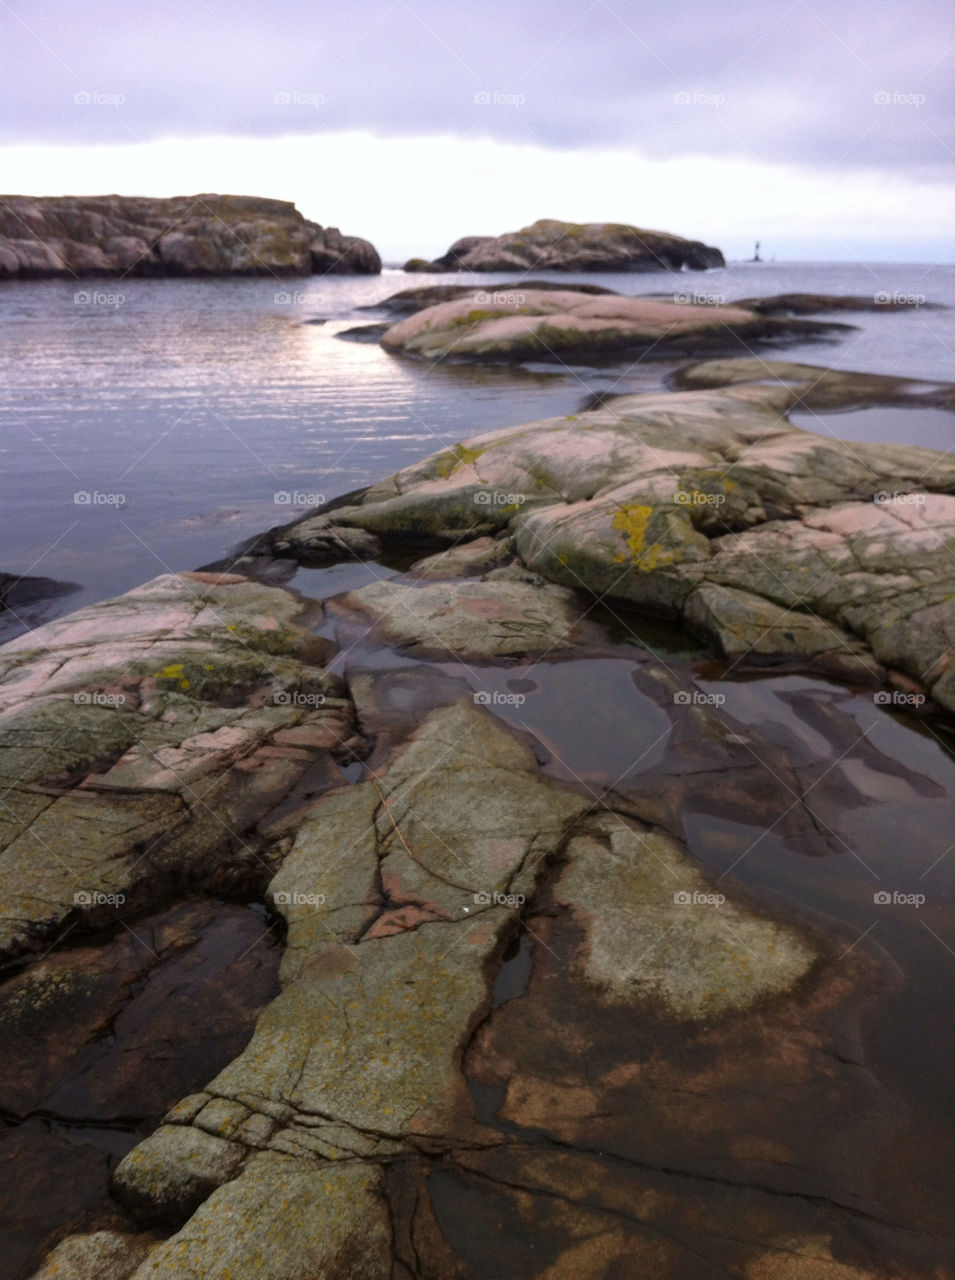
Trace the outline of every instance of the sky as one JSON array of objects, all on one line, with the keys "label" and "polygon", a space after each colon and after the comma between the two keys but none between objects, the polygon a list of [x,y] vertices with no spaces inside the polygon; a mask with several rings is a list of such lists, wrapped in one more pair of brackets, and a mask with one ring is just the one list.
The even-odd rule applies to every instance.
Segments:
[{"label": "sky", "polygon": [[334,0],[226,0],[0,0],[0,185],[7,193],[172,195],[222,191],[292,199],[308,218],[373,240],[387,262],[441,253],[462,234],[499,234],[543,217],[630,222],[715,243],[730,257],[750,256],[755,239],[777,259],[954,261],[955,187],[953,116],[953,9],[947,0],[746,0],[724,6],[709,0],[595,0]]}]

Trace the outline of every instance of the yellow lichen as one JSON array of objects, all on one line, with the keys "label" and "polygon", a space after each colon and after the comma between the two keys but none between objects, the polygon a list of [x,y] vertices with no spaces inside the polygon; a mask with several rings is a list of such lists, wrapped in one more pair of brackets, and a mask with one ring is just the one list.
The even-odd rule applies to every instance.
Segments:
[{"label": "yellow lichen", "polygon": [[484,452],[483,448],[472,449],[459,443],[436,461],[436,467],[441,478],[448,478],[461,465],[472,465]]},{"label": "yellow lichen", "polygon": [[646,546],[645,541],[650,520],[653,514],[653,507],[641,504],[624,504],[618,510],[612,522],[612,528],[625,534],[627,544],[630,550],[634,567],[643,572],[652,572],[665,558],[669,560],[673,558],[662,543],[657,542]]},{"label": "yellow lichen", "polygon": [[157,678],[171,679],[177,682],[181,690],[185,691],[190,688],[190,681],[185,677],[184,670],[184,664],[180,663],[173,663],[166,666],[157,674]]}]

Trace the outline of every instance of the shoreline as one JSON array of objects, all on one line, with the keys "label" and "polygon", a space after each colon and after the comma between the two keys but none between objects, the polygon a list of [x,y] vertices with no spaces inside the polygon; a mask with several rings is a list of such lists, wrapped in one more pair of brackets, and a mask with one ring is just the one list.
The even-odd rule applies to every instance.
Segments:
[{"label": "shoreline", "polygon": [[[844,408],[901,394],[891,380],[762,362],[757,382],[742,360],[695,365],[702,388],[619,398],[583,413],[470,438],[255,539],[205,569],[165,576],[51,623],[0,648],[0,721],[19,730],[0,761],[19,798],[6,867],[7,1020],[54,1000],[45,1044],[67,1098],[76,1068],[57,1044],[87,1043],[73,992],[128,933],[180,929],[201,908],[226,927],[225,903],[265,903],[264,937],[283,939],[277,991],[245,1017],[250,1043],[173,1085],[167,1114],[146,1113],[92,1182],[92,1202],[51,1201],[51,1219],[72,1224],[49,1264],[100,1269],[108,1256],[123,1279],[176,1275],[182,1240],[208,1266],[225,1255],[240,1277],[262,1249],[276,1278],[309,1264],[383,1276],[402,1255],[380,1206],[442,1275],[491,1263],[459,1216],[490,1220],[497,1204],[555,1195],[578,1233],[624,1221],[614,1257],[650,1257],[666,1227],[665,1274],[693,1275],[697,1265],[769,1268],[794,1254],[869,1276],[928,1275],[945,1257],[941,1132],[923,1078],[884,1041],[901,1019],[922,1027],[905,987],[926,974],[944,902],[901,881],[891,835],[918,815],[928,856],[945,841],[944,796],[955,796],[955,767],[918,761],[904,723],[950,726],[950,666],[920,684],[911,673],[955,641],[953,607],[941,598],[935,629],[893,632],[885,568],[906,562],[894,591],[925,592],[944,556],[936,505],[955,504],[955,463],[931,451],[838,442],[789,427],[786,410],[813,398]],[[743,545],[751,572],[781,536],[786,549],[761,597],[707,568]],[[319,600],[278,585],[292,564],[323,573],[354,564],[369,580]],[[806,611],[779,594],[804,545],[826,584]],[[853,813],[895,797],[903,815],[856,847]],[[530,1235],[555,1265],[575,1265],[548,1210]],[[310,1210],[292,1253],[275,1191]],[[54,849],[53,838],[80,849],[85,878],[80,894]],[[905,1186],[928,1178],[938,1191],[915,1208]],[[861,941],[874,914],[892,945]],[[840,564],[851,543],[854,569],[840,601]],[[168,946],[154,981],[176,984]],[[761,1105],[751,1111],[746,1089],[758,1067]],[[649,611],[681,620],[682,630],[640,619]],[[518,1235],[505,1233],[490,1248],[509,1257]],[[869,600],[854,585],[870,556]],[[699,1094],[703,1109],[657,1102]],[[37,1236],[34,1266],[58,1238]],[[190,1075],[186,1016],[179,1069]],[[429,1206],[426,1220],[408,1213],[409,1196]],[[715,1212],[717,1233],[693,1225]]]}]

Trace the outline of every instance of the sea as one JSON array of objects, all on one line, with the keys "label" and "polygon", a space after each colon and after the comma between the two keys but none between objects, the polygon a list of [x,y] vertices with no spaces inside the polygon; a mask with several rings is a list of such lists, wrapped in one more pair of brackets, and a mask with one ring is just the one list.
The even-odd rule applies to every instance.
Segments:
[{"label": "sea", "polygon": [[[472,284],[487,290],[519,288],[526,275],[419,275],[388,268],[376,277],[7,281],[0,284],[0,571],[73,583],[73,591],[3,614],[0,640],[86,604],[121,593],[165,571],[194,568],[222,557],[240,541],[443,448],[495,428],[575,412],[594,392],[655,392],[681,360],[645,358],[596,369],[544,363],[511,368],[426,363],[388,354],[375,342],[341,336],[349,329],[386,318],[373,307],[400,289],[434,283]],[[801,342],[769,355],[827,366],[933,380],[955,378],[955,266],[765,261],[700,273],[533,275],[567,284],[593,282],[629,295],[656,294],[706,304],[796,291],[855,295],[904,303],[900,309],[834,313],[830,318],[855,326],[834,340]],[[955,447],[955,416],[929,408],[825,415],[799,424],[846,438],[890,440],[947,449]]]}]

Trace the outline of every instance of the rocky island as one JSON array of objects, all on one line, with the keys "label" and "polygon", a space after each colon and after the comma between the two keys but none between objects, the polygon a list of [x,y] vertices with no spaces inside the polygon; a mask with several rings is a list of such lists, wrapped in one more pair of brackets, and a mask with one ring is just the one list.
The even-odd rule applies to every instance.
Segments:
[{"label": "rocky island", "polygon": [[431,261],[419,258],[411,258],[403,268],[409,272],[438,272],[461,271],[496,272],[537,270],[638,272],[685,269],[697,271],[726,266],[720,249],[668,233],[642,229],[626,224],[600,222],[582,224],[542,218],[527,228],[497,236],[466,236],[456,241],[443,256]]},{"label": "rocky island", "polygon": [[84,197],[34,197],[13,195],[0,197],[0,279],[103,275],[132,276],[302,275],[333,273],[378,274],[382,260],[370,242],[309,221],[289,202],[257,197],[203,194],[188,197],[154,198],[118,196]]},{"label": "rocky island", "polygon": [[[682,370],[678,388],[470,438],[253,542],[224,564],[161,578],[20,637],[0,649],[0,951],[10,976],[0,991],[8,1167],[22,1224],[17,1248],[36,1280],[347,1280],[455,1280],[496,1275],[542,1280],[648,1275],[667,1280],[929,1280],[945,1274],[950,1245],[937,1116],[873,1057],[862,1023],[898,990],[900,973],[854,929],[706,868],[690,852],[692,814],[778,836],[818,862],[844,855],[849,816],[890,793],[931,795],[921,773],[860,736],[856,719],[797,692],[812,730],[796,748],[771,721],[741,717],[701,691],[716,671],[819,673],[857,691],[901,691],[937,717],[955,712],[955,462],[929,450],[849,443],[801,430],[787,416],[798,405],[951,404],[952,387],[753,360],[721,360]],[[275,584],[278,568],[366,561],[369,582],[320,602]],[[537,688],[575,709],[572,733],[548,729],[528,698]],[[679,621],[679,641],[642,643],[638,616]],[[72,1134],[93,1128],[98,1142],[78,1149]],[[27,1089],[17,1063],[40,1062]],[[583,727],[596,699],[600,730]]]},{"label": "rocky island", "polygon": [[401,309],[413,312],[385,329],[379,340],[387,351],[425,359],[493,363],[521,363],[529,360],[593,362],[648,355],[693,357],[736,353],[755,345],[774,344],[846,334],[852,327],[835,321],[765,314],[741,304],[698,305],[674,298],[634,297],[603,291],[519,285],[488,290],[472,289],[451,292],[446,301],[430,301],[444,292],[441,286],[420,293],[418,299],[426,305],[415,307],[414,291],[404,291]]}]

